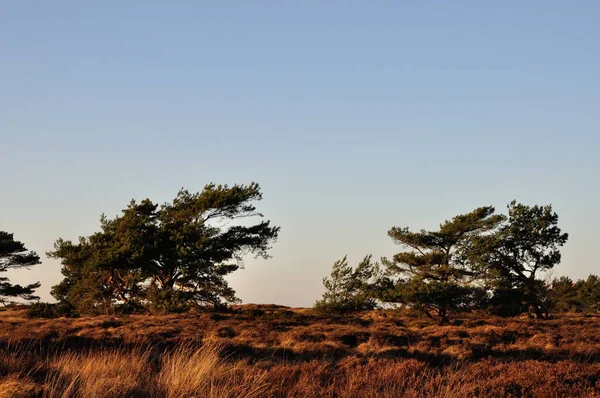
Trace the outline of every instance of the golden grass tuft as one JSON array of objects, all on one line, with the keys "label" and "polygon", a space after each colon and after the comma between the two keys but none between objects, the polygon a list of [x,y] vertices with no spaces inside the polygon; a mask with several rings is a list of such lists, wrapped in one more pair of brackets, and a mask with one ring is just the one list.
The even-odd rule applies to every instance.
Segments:
[{"label": "golden grass tuft", "polygon": [[51,371],[51,375],[46,381],[46,397],[51,398],[84,397],[96,398],[107,397],[121,397],[142,395],[151,381],[150,375],[151,371],[148,361],[149,355],[140,348],[130,350],[122,350],[114,349],[81,353],[75,353],[71,352],[58,355],[49,360],[48,367]]},{"label": "golden grass tuft", "polygon": [[0,379],[0,398],[25,398],[35,396],[40,392],[41,388],[32,380],[28,378],[25,378],[19,375],[13,374]]},{"label": "golden grass tuft", "polygon": [[230,364],[222,358],[222,346],[210,339],[199,349],[189,344],[184,344],[165,354],[162,358],[160,371],[156,379],[157,388],[162,392],[162,396],[170,398],[189,397],[197,397],[201,396],[209,398],[233,397],[248,398],[257,396],[268,387],[264,380],[264,373],[256,370],[248,371],[247,365],[241,362]]}]

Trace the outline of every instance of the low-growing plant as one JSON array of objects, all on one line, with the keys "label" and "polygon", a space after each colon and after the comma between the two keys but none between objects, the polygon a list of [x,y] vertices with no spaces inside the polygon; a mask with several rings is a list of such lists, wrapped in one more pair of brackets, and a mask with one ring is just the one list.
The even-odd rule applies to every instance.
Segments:
[{"label": "low-growing plant", "polygon": [[29,317],[36,318],[56,318],[64,316],[74,316],[75,314],[73,311],[72,307],[65,303],[57,303],[37,302],[29,305],[27,313]]}]

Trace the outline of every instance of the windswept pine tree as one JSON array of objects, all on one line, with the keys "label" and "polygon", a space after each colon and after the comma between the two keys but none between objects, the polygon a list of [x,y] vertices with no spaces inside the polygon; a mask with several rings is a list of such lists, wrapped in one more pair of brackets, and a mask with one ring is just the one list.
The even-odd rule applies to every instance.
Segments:
[{"label": "windswept pine tree", "polygon": [[507,301],[517,298],[530,308],[538,318],[546,317],[547,307],[544,302],[546,298],[546,288],[544,283],[539,277],[541,273],[553,269],[561,260],[560,248],[568,241],[568,234],[562,232],[558,225],[558,216],[552,209],[552,205],[542,206],[528,206],[512,201],[508,206],[508,221],[494,234],[475,240],[473,247],[473,252],[478,253],[480,263],[487,269],[487,280],[493,282],[492,286],[497,292],[498,297],[504,297],[498,305],[507,305]]},{"label": "windswept pine tree", "polygon": [[[14,234],[2,231],[0,231],[0,272],[5,272],[12,269],[17,269],[28,268],[34,265],[40,264],[40,258],[36,253],[27,249],[23,243],[14,239]],[[35,290],[41,286],[39,282],[23,286],[16,284],[11,284],[8,278],[4,277],[0,277],[0,302],[4,302],[9,298],[21,298],[27,300],[31,300],[40,298],[34,295]]]},{"label": "windswept pine tree", "polygon": [[441,224],[438,231],[428,231],[412,232],[406,227],[392,227],[387,234],[405,250],[383,261],[387,268],[387,273],[393,281],[392,291],[384,294],[389,299],[423,311],[427,315],[435,314],[444,321],[453,312],[470,309],[475,302],[485,295],[485,291],[472,283],[478,279],[479,275],[469,258],[467,251],[471,241],[477,236],[495,230],[505,218],[501,215],[495,215],[493,206],[478,208],[467,214],[457,216]]},{"label": "windswept pine tree", "polygon": [[269,247],[278,237],[279,227],[271,226],[269,220],[251,224],[249,219],[262,216],[252,203],[263,198],[259,185],[253,182],[249,185],[207,185],[202,192],[194,193],[182,189],[172,202],[160,206],[147,199],[138,203],[133,200],[120,216],[113,219],[101,216],[101,231],[87,237],[83,237],[76,243],[59,239],[48,255],[62,260],[64,280],[51,291],[58,300],[69,303],[82,312],[108,312],[117,304],[133,307],[145,306],[161,310],[176,310],[188,308],[192,305],[207,306],[218,306],[225,302],[236,302],[235,294],[224,277],[240,268],[245,254],[268,258]]}]

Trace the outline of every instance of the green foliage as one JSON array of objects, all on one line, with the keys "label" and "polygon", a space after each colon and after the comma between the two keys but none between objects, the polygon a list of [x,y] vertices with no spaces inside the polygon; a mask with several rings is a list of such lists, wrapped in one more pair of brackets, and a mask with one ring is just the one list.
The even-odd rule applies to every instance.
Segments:
[{"label": "green foliage", "polygon": [[439,231],[428,231],[412,232],[407,228],[394,227],[387,233],[393,240],[407,250],[396,254],[391,260],[383,259],[387,272],[387,280],[381,284],[391,286],[391,291],[382,292],[382,298],[421,310],[428,315],[434,314],[445,320],[453,312],[468,310],[476,303],[480,302],[485,295],[485,291],[474,283],[478,280],[479,274],[470,257],[468,249],[475,238],[495,229],[505,218],[500,215],[494,215],[494,207],[480,207],[467,214],[457,216],[441,224]]},{"label": "green foliage", "polygon": [[[0,231],[0,273],[13,269],[29,268],[34,265],[40,264],[39,257],[34,251],[28,251],[23,243],[15,240],[12,233]],[[26,300],[30,300],[39,299],[34,294],[35,290],[40,287],[40,282],[23,286],[16,284],[11,284],[8,278],[4,277],[0,277],[0,303],[6,302],[8,298],[12,298],[19,297]]]},{"label": "green foliage", "polygon": [[[487,299],[487,292],[483,289],[468,285],[463,285],[453,282],[427,282],[418,278],[411,278],[405,283],[396,285],[397,302],[407,305],[414,309],[429,315],[432,311],[443,319],[447,317],[450,313],[463,312],[482,307]],[[444,309],[447,311],[444,315]]]},{"label": "green foliage", "polygon": [[512,201],[508,206],[508,222],[504,223],[496,233],[479,237],[472,242],[470,249],[471,258],[477,258],[479,263],[485,270],[488,287],[494,290],[501,290],[510,289],[521,292],[518,299],[522,299],[538,318],[544,317],[547,312],[545,284],[538,277],[539,273],[550,270],[560,262],[561,256],[559,248],[565,244],[568,238],[568,234],[562,233],[558,225],[558,215],[552,211],[552,206],[528,206]]},{"label": "green foliage", "polygon": [[575,282],[568,277],[564,276],[552,280],[548,288],[548,298],[551,311],[556,313],[573,312],[592,314],[596,314],[600,312],[600,278],[595,275],[589,275],[586,280],[579,280]]},{"label": "green foliage", "polygon": [[334,263],[330,277],[323,278],[323,284],[326,290],[321,299],[316,302],[314,307],[319,310],[326,312],[346,313],[349,312],[374,309],[377,305],[377,301],[374,297],[374,282],[377,278],[379,271],[379,264],[372,261],[372,255],[367,255],[354,270],[349,264],[346,256],[342,259]]},{"label": "green foliage", "polygon": [[110,219],[102,215],[100,231],[88,237],[82,237],[77,244],[59,239],[49,256],[62,260],[64,280],[51,291],[58,300],[69,302],[82,313],[110,313],[117,304],[131,308],[143,306],[156,310],[179,311],[194,305],[219,307],[224,302],[236,302],[235,292],[228,286],[225,276],[239,269],[246,254],[267,258],[269,246],[278,237],[279,227],[271,227],[269,221],[251,224],[228,225],[233,221],[262,216],[252,203],[262,198],[259,185],[254,183],[248,185],[206,185],[202,192],[194,193],[182,189],[173,201],[159,206],[146,199],[138,203],[133,200],[120,216]]},{"label": "green foliage", "polygon": [[548,295],[551,311],[558,313],[562,313],[572,311],[579,312],[583,309],[580,301],[579,292],[583,283],[578,282],[574,283],[572,279],[563,275],[562,277],[552,280],[548,290]]},{"label": "green foliage", "polygon": [[600,313],[600,278],[595,275],[589,275],[585,281],[578,281],[576,286],[578,287],[577,296],[577,300],[581,310],[581,312],[590,313]]}]

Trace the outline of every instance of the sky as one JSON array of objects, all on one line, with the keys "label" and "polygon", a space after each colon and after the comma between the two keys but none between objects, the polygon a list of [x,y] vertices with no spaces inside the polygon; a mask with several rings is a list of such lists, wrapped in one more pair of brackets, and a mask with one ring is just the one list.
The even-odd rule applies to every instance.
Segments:
[{"label": "sky", "polygon": [[116,216],[132,198],[169,202],[181,187],[198,192],[209,182],[228,184],[258,182],[265,194],[257,209],[282,230],[268,260],[250,258],[229,280],[243,302],[311,306],[323,291],[321,278],[328,275],[335,260],[346,255],[353,266],[365,255],[390,256],[400,250],[386,235],[391,226],[434,229],[445,220],[483,205],[492,205],[503,214],[512,198],[526,204],[551,204],[560,217],[559,226],[571,235],[554,274],[581,278],[600,271],[596,250],[600,195],[600,77],[600,1],[505,1],[501,2],[345,1],[148,1],[0,1],[0,230],[6,230],[42,255],[42,263],[28,271],[8,272],[12,282],[42,281],[39,296],[50,301],[49,288],[61,280],[60,262],[44,257],[58,238],[73,239],[98,231],[100,215]]}]

